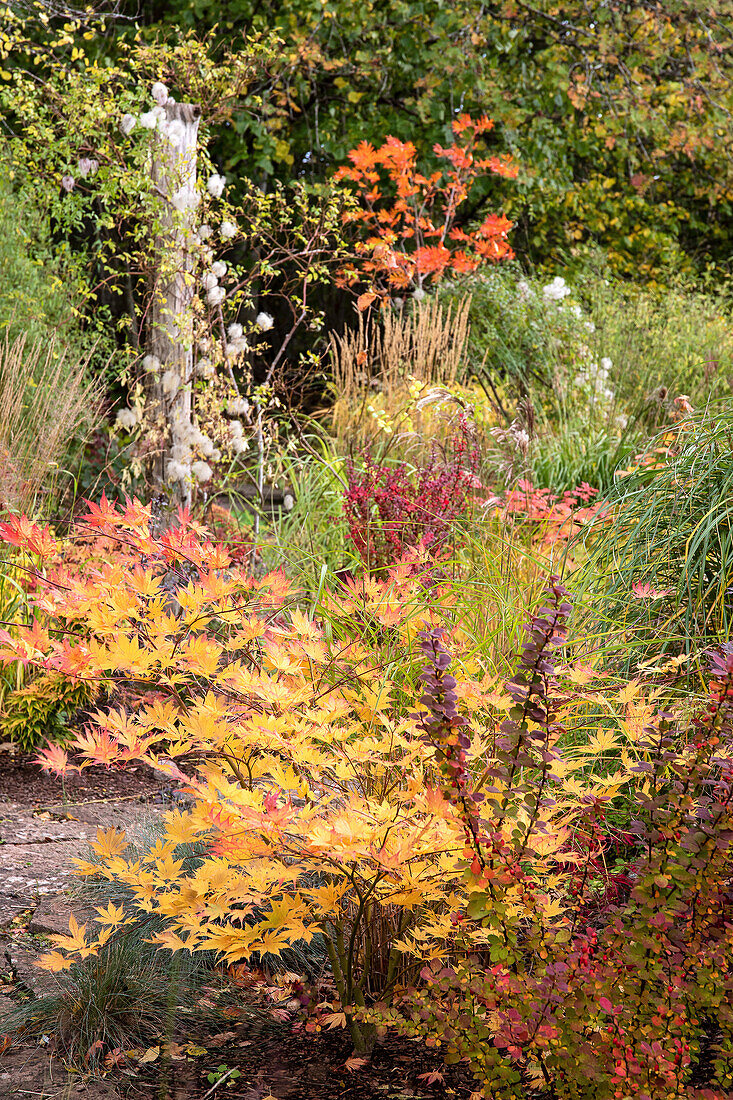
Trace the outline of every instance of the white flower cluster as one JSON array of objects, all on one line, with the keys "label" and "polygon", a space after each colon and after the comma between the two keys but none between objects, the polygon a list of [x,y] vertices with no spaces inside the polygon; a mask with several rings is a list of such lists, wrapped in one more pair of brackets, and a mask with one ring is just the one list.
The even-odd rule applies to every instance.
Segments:
[{"label": "white flower cluster", "polygon": [[262,332],[272,330],[274,323],[274,318],[269,313],[262,311],[256,316],[256,325]]},{"label": "white flower cluster", "polygon": [[566,283],[563,277],[557,275],[551,282],[543,287],[543,296],[546,301],[560,301],[572,293],[571,289]]}]

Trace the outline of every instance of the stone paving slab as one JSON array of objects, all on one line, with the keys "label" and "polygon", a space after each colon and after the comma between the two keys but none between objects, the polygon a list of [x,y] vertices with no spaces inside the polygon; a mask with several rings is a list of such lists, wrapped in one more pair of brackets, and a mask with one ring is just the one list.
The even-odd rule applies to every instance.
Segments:
[{"label": "stone paving slab", "polygon": [[90,843],[96,838],[98,828],[124,828],[131,838],[138,832],[150,832],[166,807],[144,807],[137,801],[100,802],[70,806],[63,811],[69,818],[44,812],[38,813],[14,802],[0,802],[0,907],[21,902],[32,904],[44,896],[60,894],[75,881],[73,858],[86,855]]}]

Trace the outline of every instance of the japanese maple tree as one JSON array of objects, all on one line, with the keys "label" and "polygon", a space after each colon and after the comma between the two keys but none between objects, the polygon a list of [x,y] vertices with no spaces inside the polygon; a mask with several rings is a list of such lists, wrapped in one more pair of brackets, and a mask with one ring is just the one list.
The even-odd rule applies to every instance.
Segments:
[{"label": "japanese maple tree", "polygon": [[366,308],[375,297],[414,291],[419,296],[426,281],[438,282],[446,272],[472,272],[483,264],[514,256],[507,238],[512,223],[503,215],[489,214],[475,230],[467,231],[456,224],[457,211],[467,198],[474,182],[486,173],[515,179],[519,168],[509,155],[482,155],[479,149],[481,137],[492,129],[494,123],[486,116],[475,120],[465,113],[451,123],[455,141],[447,147],[435,144],[432,152],[447,165],[427,175],[418,169],[416,145],[388,136],[379,149],[364,140],[348,154],[351,165],[341,167],[335,175],[336,182],[347,181],[354,185],[359,206],[344,213],[344,222],[357,226],[363,237],[355,243],[359,263],[343,275],[350,284],[366,277],[372,285],[359,299],[359,308]]}]

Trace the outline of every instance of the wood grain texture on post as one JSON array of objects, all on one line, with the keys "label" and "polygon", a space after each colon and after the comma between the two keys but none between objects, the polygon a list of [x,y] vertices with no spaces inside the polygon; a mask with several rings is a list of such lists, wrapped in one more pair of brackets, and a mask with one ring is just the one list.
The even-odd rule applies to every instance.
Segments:
[{"label": "wood grain texture on post", "polygon": [[[175,454],[177,442],[185,437],[192,420],[193,330],[193,302],[195,294],[195,259],[193,249],[197,224],[197,138],[201,111],[198,105],[170,102],[165,105],[166,117],[159,128],[151,170],[152,181],[160,201],[159,233],[156,239],[156,260],[152,300],[147,328],[149,352],[160,361],[160,369],[148,379],[148,416],[160,431],[161,446],[155,459],[154,478],[160,485],[165,481],[167,461]],[[178,482],[178,491],[185,504],[189,502],[190,488]]]}]

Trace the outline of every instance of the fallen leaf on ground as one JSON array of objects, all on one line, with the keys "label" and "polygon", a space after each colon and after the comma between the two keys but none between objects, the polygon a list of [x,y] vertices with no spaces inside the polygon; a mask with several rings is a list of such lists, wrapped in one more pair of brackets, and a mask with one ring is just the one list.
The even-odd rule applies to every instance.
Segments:
[{"label": "fallen leaf on ground", "polygon": [[139,1063],[140,1065],[154,1062],[159,1056],[160,1052],[160,1046],[155,1046],[147,1049],[139,1059]]},{"label": "fallen leaf on ground", "polygon": [[344,1062],[344,1068],[351,1072],[353,1072],[360,1069],[368,1063],[369,1059],[357,1056],[351,1056]]}]

